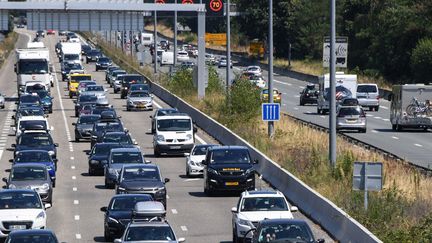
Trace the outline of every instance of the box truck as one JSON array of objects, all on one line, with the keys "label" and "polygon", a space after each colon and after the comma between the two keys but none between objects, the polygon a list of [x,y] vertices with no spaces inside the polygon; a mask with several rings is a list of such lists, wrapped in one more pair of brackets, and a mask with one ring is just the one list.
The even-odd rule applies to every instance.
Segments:
[{"label": "box truck", "polygon": [[61,44],[60,59],[61,61],[65,62],[81,64],[82,54],[81,44],[80,43],[64,42]]}]

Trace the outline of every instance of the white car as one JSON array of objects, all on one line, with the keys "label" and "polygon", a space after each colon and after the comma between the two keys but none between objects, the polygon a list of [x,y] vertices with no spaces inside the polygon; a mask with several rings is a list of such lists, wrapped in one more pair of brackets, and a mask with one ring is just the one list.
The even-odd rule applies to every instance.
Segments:
[{"label": "white car", "polygon": [[292,219],[293,217],[292,211],[298,211],[297,207],[290,206],[284,195],[280,191],[266,190],[261,190],[257,191],[246,191],[242,193],[237,204],[239,206],[231,208],[232,214],[233,243],[243,242],[244,238],[252,238],[252,233],[249,232],[245,237],[245,234],[252,228],[256,228],[259,222],[265,219]]},{"label": "white car", "polygon": [[80,39],[76,36],[71,36],[73,37],[70,37],[68,41],[74,43],[80,43]]},{"label": "white car", "polygon": [[177,54],[177,59],[179,62],[188,61],[189,61],[189,57],[187,52],[185,51],[179,51]]},{"label": "white car", "polygon": [[251,73],[252,73],[256,75],[261,75],[262,73],[262,71],[260,67],[258,66],[248,66],[245,71]]},{"label": "white car", "polygon": [[0,238],[4,238],[7,237],[9,232],[14,230],[29,229],[46,229],[46,214],[45,209],[52,206],[48,203],[44,205],[39,195],[36,191],[28,189],[9,189],[5,190],[0,190]]},{"label": "white car", "polygon": [[3,109],[5,108],[5,99],[4,95],[0,93],[0,108]]},{"label": "white car", "polygon": [[216,146],[218,145],[208,144],[198,144],[200,145],[195,145],[192,149],[190,153],[186,153],[186,173],[187,177],[202,175],[203,173],[204,166],[201,162],[206,159],[205,158],[207,150],[210,147]]},{"label": "white car", "polygon": [[258,87],[262,89],[264,89],[266,86],[266,82],[261,75],[254,75],[250,77],[249,80]]},{"label": "white car", "polygon": [[24,116],[19,119],[17,123],[17,127],[14,127],[13,130],[15,130],[17,139],[24,131],[35,130],[41,130],[48,131],[53,130],[53,128],[49,126],[48,120],[46,117],[42,116]]}]

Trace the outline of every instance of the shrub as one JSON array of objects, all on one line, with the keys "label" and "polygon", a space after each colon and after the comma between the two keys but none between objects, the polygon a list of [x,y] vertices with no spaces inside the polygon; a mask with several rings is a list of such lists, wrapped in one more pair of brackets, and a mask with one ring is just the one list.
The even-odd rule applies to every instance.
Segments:
[{"label": "shrub", "polygon": [[247,80],[242,79],[238,79],[232,87],[230,93],[229,105],[231,110],[232,114],[243,121],[243,122],[247,122],[258,115],[260,108],[261,103],[260,96],[260,92],[258,88],[253,84]]},{"label": "shrub", "polygon": [[429,83],[432,79],[432,39],[428,38],[427,39],[423,39],[419,41],[417,45],[414,49],[411,56],[411,66],[412,72],[414,76],[415,81],[422,83]]}]

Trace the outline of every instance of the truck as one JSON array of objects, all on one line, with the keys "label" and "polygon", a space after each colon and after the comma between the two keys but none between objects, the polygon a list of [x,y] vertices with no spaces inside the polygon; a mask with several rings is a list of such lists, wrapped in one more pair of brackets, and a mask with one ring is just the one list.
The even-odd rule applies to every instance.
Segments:
[{"label": "truck", "polygon": [[[356,98],[357,82],[357,75],[350,74],[346,74],[343,72],[336,72],[336,101],[338,102],[345,98]],[[330,107],[329,103],[330,89],[330,76],[328,73],[319,77],[319,88],[317,104],[317,114],[324,114],[328,112]]]},{"label": "truck", "polygon": [[143,33],[145,32],[141,33],[141,44],[145,46],[149,46],[153,44],[154,41],[153,34],[147,33]]},{"label": "truck", "polygon": [[82,53],[81,45],[80,43],[72,42],[62,42],[61,45],[60,56],[60,60],[64,62],[81,64],[82,56],[81,57]]},{"label": "truck", "polygon": [[403,85],[394,85],[392,88],[390,111],[390,121],[392,125],[392,130],[396,131],[400,131],[406,128],[417,128],[426,130],[432,127],[432,107],[431,103],[432,97],[432,85],[416,84],[407,84]]},{"label": "truck", "polygon": [[48,48],[44,47],[39,44],[27,44],[31,48],[16,49],[16,56],[15,71],[17,75],[17,85],[18,93],[21,94],[23,93],[27,81],[41,81],[44,83],[48,90],[54,86],[52,74],[52,66],[50,63],[50,59],[49,52]]}]

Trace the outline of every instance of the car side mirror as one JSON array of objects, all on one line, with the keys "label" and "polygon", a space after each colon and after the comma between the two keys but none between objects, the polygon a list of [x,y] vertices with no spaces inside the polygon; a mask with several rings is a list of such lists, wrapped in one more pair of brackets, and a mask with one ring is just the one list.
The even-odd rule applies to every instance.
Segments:
[{"label": "car side mirror", "polygon": [[58,143],[54,143],[54,146],[57,147],[60,145]]},{"label": "car side mirror", "polygon": [[169,178],[165,178],[164,181],[166,183],[167,183],[171,180]]},{"label": "car side mirror", "polygon": [[47,204],[44,204],[45,209],[51,208],[53,206],[49,203],[45,203]]},{"label": "car side mirror", "polygon": [[189,153],[184,153],[184,156],[187,157],[191,154]]},{"label": "car side mirror", "polygon": [[124,129],[124,132],[128,133],[130,131],[128,129]]},{"label": "car side mirror", "polygon": [[185,242],[185,238],[180,238],[179,237],[178,242]]},{"label": "car side mirror", "polygon": [[119,117],[119,119],[123,117],[121,116],[117,116],[118,119]]},{"label": "car side mirror", "polygon": [[72,125],[74,126],[78,123],[73,122]]},{"label": "car side mirror", "polygon": [[16,144],[11,144],[11,147],[15,148],[16,146]]},{"label": "car side mirror", "polygon": [[91,151],[86,151],[86,153],[85,151],[86,155],[90,155],[91,153]]},{"label": "car side mirror", "polygon": [[151,164],[152,162],[149,160],[145,160],[146,165],[147,164]]},{"label": "car side mirror", "polygon": [[7,178],[3,177],[5,178],[2,178],[2,181],[6,183],[8,182]]},{"label": "car side mirror", "polygon": [[100,210],[100,211],[105,212],[107,211],[107,206],[103,206],[105,207],[101,207]]},{"label": "car side mirror", "polygon": [[115,238],[114,243],[122,243],[122,240],[120,239],[116,239]]},{"label": "car side mirror", "polygon": [[15,115],[11,115],[13,116],[11,118],[15,120]]},{"label": "car side mirror", "polygon": [[208,164],[206,160],[202,160],[201,164],[206,165]]},{"label": "car side mirror", "polygon": [[254,161],[254,164],[258,164],[259,163],[258,159],[254,159],[253,163]]},{"label": "car side mirror", "polygon": [[193,130],[193,132],[196,133],[198,131],[196,127],[194,125]]},{"label": "car side mirror", "polygon": [[9,159],[9,162],[13,162],[13,159]]},{"label": "car side mirror", "polygon": [[51,131],[54,131],[54,127],[52,125],[50,128]]},{"label": "car side mirror", "polygon": [[148,117],[152,119],[154,117],[151,115]]},{"label": "car side mirror", "polygon": [[133,143],[133,145],[138,145],[138,142],[134,140]]},{"label": "car side mirror", "polygon": [[325,239],[318,239],[317,238],[316,243],[325,243]]},{"label": "car side mirror", "polygon": [[238,212],[237,207],[232,207],[231,210],[232,213],[237,213]]},{"label": "car side mirror", "polygon": [[291,206],[290,208],[291,212],[294,212],[298,211],[298,207],[294,206]]}]

